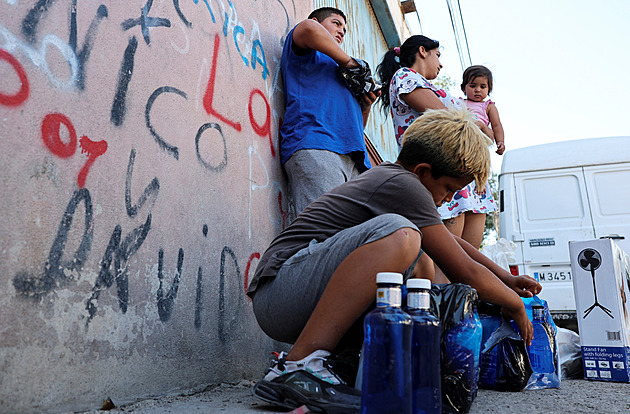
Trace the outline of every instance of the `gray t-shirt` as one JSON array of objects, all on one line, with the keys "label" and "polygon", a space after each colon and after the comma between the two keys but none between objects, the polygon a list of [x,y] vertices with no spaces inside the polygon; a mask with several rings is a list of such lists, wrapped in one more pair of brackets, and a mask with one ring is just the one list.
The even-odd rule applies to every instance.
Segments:
[{"label": "gray t-shirt", "polygon": [[384,163],[369,170],[323,195],[311,204],[283,231],[274,239],[261,258],[248,289],[248,295],[254,294],[261,278],[274,277],[287,259],[308,245],[314,239],[321,242],[343,230],[357,225],[385,213],[395,213],[407,218],[419,228],[439,224],[441,220],[431,194],[415,174],[404,169],[400,164]]}]

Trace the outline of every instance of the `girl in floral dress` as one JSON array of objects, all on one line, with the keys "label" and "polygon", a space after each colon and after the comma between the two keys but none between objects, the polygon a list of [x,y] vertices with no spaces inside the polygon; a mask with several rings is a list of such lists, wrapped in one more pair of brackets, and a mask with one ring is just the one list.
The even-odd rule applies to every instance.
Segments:
[{"label": "girl in floral dress", "polygon": [[[396,137],[400,150],[404,132],[411,123],[429,109],[442,109],[448,107],[462,105],[462,101],[433,85],[430,81],[436,78],[441,70],[439,42],[421,35],[416,35],[407,39],[402,45],[387,52],[377,69],[381,81],[385,86],[381,98],[383,111],[391,110]],[[478,249],[481,245],[485,223],[486,214],[497,209],[489,186],[478,192],[473,181],[455,194],[451,202],[443,204],[438,210],[444,223],[451,233],[461,237]]]}]

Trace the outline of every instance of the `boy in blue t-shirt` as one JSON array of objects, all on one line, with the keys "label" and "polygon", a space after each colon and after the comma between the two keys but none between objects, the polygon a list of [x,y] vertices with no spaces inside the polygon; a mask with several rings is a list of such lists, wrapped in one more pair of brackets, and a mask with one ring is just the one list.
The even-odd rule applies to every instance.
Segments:
[{"label": "boy in blue t-shirt", "polygon": [[281,161],[287,173],[296,217],[309,204],[323,194],[371,167],[366,150],[363,132],[372,104],[381,93],[368,92],[357,100],[338,71],[339,67],[355,68],[359,64],[340,47],[346,33],[346,18],[342,11],[327,7],[315,10],[289,33],[285,42],[281,62],[286,104],[285,114],[280,132],[281,140]]}]

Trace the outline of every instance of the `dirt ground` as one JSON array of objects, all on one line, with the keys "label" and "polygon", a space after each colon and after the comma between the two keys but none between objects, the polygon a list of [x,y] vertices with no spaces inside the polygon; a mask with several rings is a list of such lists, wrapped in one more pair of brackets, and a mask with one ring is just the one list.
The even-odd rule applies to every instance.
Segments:
[{"label": "dirt ground", "polygon": [[[630,384],[579,380],[563,380],[560,388],[535,391],[513,392],[500,392],[481,389],[469,413],[473,414],[496,413],[524,414],[599,413],[630,413]],[[87,414],[120,414],[124,413],[141,414],[206,413],[244,414],[274,414],[287,412],[287,410],[269,405],[253,396],[250,391],[253,381],[243,381],[237,384],[223,384],[194,395],[170,397],[144,401],[106,411],[100,410],[87,412]]]}]

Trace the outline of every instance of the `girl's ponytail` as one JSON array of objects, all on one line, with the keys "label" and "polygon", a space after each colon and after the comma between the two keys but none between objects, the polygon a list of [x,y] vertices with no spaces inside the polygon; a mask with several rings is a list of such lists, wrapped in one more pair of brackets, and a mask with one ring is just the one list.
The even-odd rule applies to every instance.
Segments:
[{"label": "girl's ponytail", "polygon": [[381,101],[381,108],[386,116],[390,105],[389,86],[392,78],[396,71],[401,68],[400,60],[396,53],[396,49],[391,49],[386,52],[381,62],[377,67],[377,72],[379,79],[383,86],[382,93],[380,97]]}]

